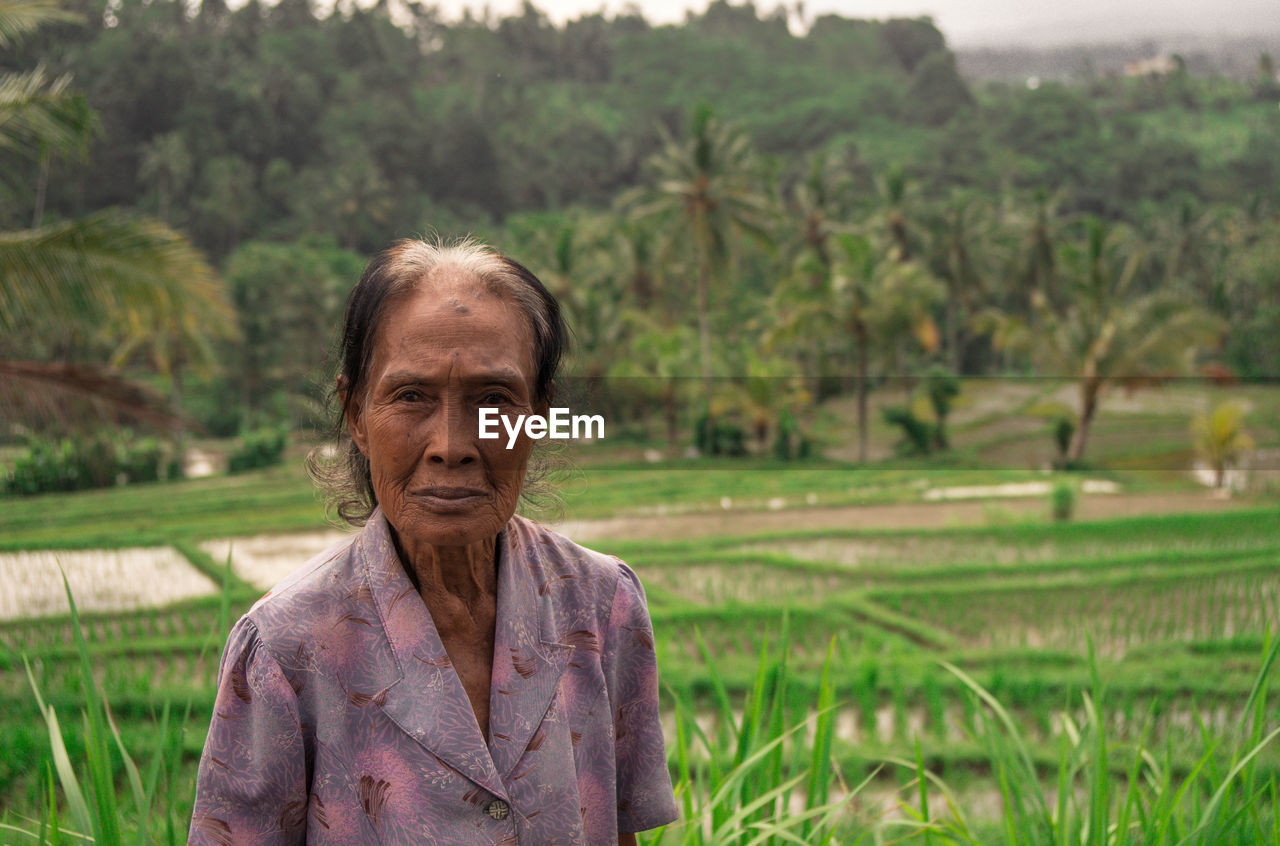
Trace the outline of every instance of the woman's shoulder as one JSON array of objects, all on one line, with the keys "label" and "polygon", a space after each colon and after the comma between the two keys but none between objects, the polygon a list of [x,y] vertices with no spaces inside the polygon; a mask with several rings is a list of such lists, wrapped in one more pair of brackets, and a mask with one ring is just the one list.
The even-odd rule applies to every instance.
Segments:
[{"label": "woman's shoulder", "polygon": [[341,601],[350,590],[350,584],[359,577],[354,557],[354,548],[360,534],[345,538],[310,558],[275,585],[254,603],[242,619],[251,625],[274,653],[290,649],[290,644],[308,639],[309,629],[331,616],[330,611],[335,602]]},{"label": "woman's shoulder", "polygon": [[541,524],[515,515],[509,525],[531,556],[530,566],[535,578],[539,595],[582,606],[592,606],[607,616],[618,589],[629,590],[634,585],[638,590],[639,582],[633,571],[618,557],[585,547]]},{"label": "woman's shoulder", "polygon": [[305,561],[274,585],[254,604],[253,609],[270,605],[287,605],[306,601],[310,593],[332,591],[332,581],[341,578],[344,571],[350,569],[353,546],[360,536],[356,533],[337,541]]}]

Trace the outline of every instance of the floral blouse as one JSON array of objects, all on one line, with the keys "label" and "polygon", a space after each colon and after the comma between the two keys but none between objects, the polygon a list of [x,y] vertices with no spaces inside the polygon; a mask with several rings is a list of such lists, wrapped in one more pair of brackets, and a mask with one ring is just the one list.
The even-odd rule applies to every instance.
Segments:
[{"label": "floral blouse", "polygon": [[677,817],[659,722],[657,668],[643,587],[621,560],[587,550],[525,518],[513,517],[498,538],[497,616],[490,699],[490,735],[487,744],[426,607],[399,563],[384,516],[377,510],[364,529],[352,539],[306,564],[257,602],[232,630],[222,658],[214,714],[199,767],[189,844],[230,844],[616,844],[619,832],[635,832],[668,823]]}]

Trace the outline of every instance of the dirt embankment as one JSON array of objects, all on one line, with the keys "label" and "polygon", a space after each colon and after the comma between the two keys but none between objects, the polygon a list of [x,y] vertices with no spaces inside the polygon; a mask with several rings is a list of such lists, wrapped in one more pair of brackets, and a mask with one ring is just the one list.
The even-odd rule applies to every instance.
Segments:
[{"label": "dirt embankment", "polygon": [[[721,535],[747,535],[772,531],[814,529],[921,529],[990,524],[994,510],[1001,515],[1045,515],[1049,507],[1043,498],[1036,498],[792,509],[775,511],[737,510],[700,512],[659,517],[631,517],[566,521],[552,528],[581,543],[600,538],[623,540],[691,538]],[[1085,495],[1077,500],[1076,519],[1105,519],[1150,514],[1207,511],[1249,506],[1248,501],[1215,498],[1208,493],[1186,493]]]}]

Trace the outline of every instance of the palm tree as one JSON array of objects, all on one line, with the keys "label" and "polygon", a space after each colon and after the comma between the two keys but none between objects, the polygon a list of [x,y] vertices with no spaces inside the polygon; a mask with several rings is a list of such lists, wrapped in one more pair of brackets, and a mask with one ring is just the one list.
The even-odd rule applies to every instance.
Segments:
[{"label": "palm tree", "polygon": [[732,393],[730,403],[745,416],[756,439],[758,450],[763,454],[767,446],[771,426],[794,414],[796,407],[808,403],[811,397],[804,385],[804,380],[794,374],[793,364],[781,356],[769,356],[749,347],[744,352],[747,372],[745,377]]},{"label": "palm tree", "polygon": [[806,176],[791,189],[789,209],[800,224],[799,243],[800,250],[813,256],[810,279],[815,291],[828,283],[832,261],[830,241],[835,234],[845,228],[836,222],[844,218],[847,209],[844,200],[852,191],[852,175],[836,155],[818,153],[811,156]]},{"label": "palm tree", "polygon": [[[970,324],[977,332],[990,334],[993,348],[1001,356],[1001,370],[1010,369],[1010,356],[1030,350],[1028,336],[1036,330],[1037,316],[1043,308],[1055,306],[1060,293],[1053,289],[1053,279],[1066,220],[1056,212],[1060,198],[1038,189],[1029,207],[1008,199],[993,208],[989,258],[994,265],[985,293],[986,307],[976,311],[970,318]],[[1010,322],[1006,317],[1014,314],[1023,315],[1025,319]],[[1017,362],[1018,369],[1029,365],[1024,362]]]},{"label": "palm tree", "polygon": [[935,273],[947,286],[945,344],[951,371],[960,373],[962,366],[961,328],[980,300],[985,298],[985,283],[989,221],[984,209],[969,196],[961,192],[954,192],[940,218],[930,228],[933,244],[931,264]]},{"label": "palm tree", "polygon": [[688,137],[678,140],[662,129],[662,146],[648,161],[656,179],[644,202],[635,204],[633,214],[637,217],[659,216],[674,228],[674,241],[691,246],[696,258],[696,299],[702,375],[709,428],[713,425],[710,412],[713,392],[710,312],[712,282],[724,280],[730,265],[732,232],[743,231],[768,242],[764,221],[768,219],[768,203],[757,189],[755,158],[747,135],[720,122],[705,103],[694,110]]},{"label": "palm tree", "polygon": [[[211,267],[184,238],[161,223],[117,211],[103,211],[81,219],[0,232],[0,330],[11,339],[49,331],[110,335],[126,349],[172,347],[174,337],[184,338],[185,349],[194,349],[196,340],[234,332],[234,314]],[[74,150],[83,143],[88,122],[83,99],[71,93],[67,77],[49,80],[41,69],[0,75],[0,147],[39,157],[50,150]],[[181,415],[164,409],[154,394],[124,379],[111,368],[96,364],[38,361],[14,357],[11,345],[0,353],[0,378],[11,382],[9,394],[46,400],[72,396],[92,398],[136,418],[175,422]],[[0,0],[0,48],[45,23],[72,19],[49,0]],[[159,358],[172,362],[173,355],[165,351]]]},{"label": "palm tree", "polygon": [[781,342],[792,345],[803,373],[817,377],[825,375],[825,365],[836,329],[831,323],[833,316],[830,310],[834,237],[849,227],[840,223],[848,212],[844,201],[852,192],[852,176],[835,155],[814,154],[811,158],[805,176],[790,189],[787,203],[791,218],[799,224],[793,238],[794,257],[790,273],[782,277],[770,297],[768,313],[774,317],[773,326],[767,337],[771,346]]},{"label": "palm tree", "polygon": [[1018,275],[1026,292],[1026,307],[1032,311],[1043,307],[1051,293],[1048,289],[1055,270],[1055,254],[1060,234],[1056,212],[1057,200],[1042,189],[1035,194],[1035,205],[1022,253],[1022,263]]},{"label": "palm tree", "polygon": [[1207,414],[1201,413],[1192,418],[1191,429],[1197,450],[1206,460],[1214,472],[1214,488],[1222,488],[1227,468],[1238,461],[1241,455],[1255,446],[1253,440],[1243,429],[1241,424],[1245,413],[1243,406],[1234,402],[1223,402]]},{"label": "palm tree", "polygon": [[1157,225],[1157,238],[1164,247],[1165,284],[1171,287],[1180,288],[1206,308],[1222,313],[1226,298],[1224,269],[1229,248],[1226,235],[1231,222],[1229,212],[1224,208],[1211,208],[1201,212],[1192,200],[1184,198],[1172,217],[1162,218]]},{"label": "palm tree", "polygon": [[183,135],[178,130],[157,137],[142,150],[139,178],[153,188],[157,198],[157,215],[162,222],[171,223],[170,211],[173,200],[182,194],[192,178],[195,163]]},{"label": "palm tree", "polygon": [[859,433],[859,460],[865,462],[867,457],[869,372],[872,352],[878,341],[885,355],[896,364],[902,355],[905,340],[912,337],[928,352],[937,346],[937,333],[930,315],[931,308],[944,296],[944,288],[926,269],[914,262],[890,261],[867,237],[845,234],[835,238],[838,249],[834,262],[831,313],[837,315],[843,329],[852,342],[857,384],[857,422]]},{"label": "palm tree", "polygon": [[912,183],[903,166],[895,164],[876,180],[876,185],[883,207],[883,218],[879,222],[891,256],[895,261],[905,262],[913,260],[916,246],[915,238],[908,215],[908,208],[917,193],[916,186]]},{"label": "palm tree", "polygon": [[1140,293],[1137,284],[1145,255],[1128,230],[1119,225],[1109,228],[1099,220],[1087,219],[1083,244],[1065,243],[1055,258],[1059,271],[1054,275],[1061,286],[1061,302],[1054,304],[1042,298],[1035,311],[1035,331],[1019,317],[1002,315],[1004,341],[1028,347],[1043,374],[1065,375],[1079,380],[1080,416],[1067,457],[1072,463],[1082,460],[1092,424],[1107,391],[1116,384],[1137,382],[1186,370],[1197,347],[1215,340],[1223,324],[1176,292],[1162,290]]},{"label": "palm tree", "polygon": [[664,426],[668,447],[673,451],[678,445],[679,406],[686,400],[684,389],[687,383],[680,377],[692,366],[693,330],[684,324],[665,325],[641,310],[629,310],[624,316],[629,338],[623,355],[616,358],[610,366],[609,377],[616,380],[627,380],[627,390],[657,399],[662,404]]},{"label": "palm tree", "polygon": [[612,357],[620,354],[625,330],[624,309],[625,286],[630,281],[614,260],[614,231],[609,218],[579,214],[564,217],[550,213],[545,221],[540,220],[526,247],[529,264],[560,302],[568,322],[574,329],[575,341],[571,371],[575,376],[596,379],[608,373]]},{"label": "palm tree", "polygon": [[174,387],[167,413],[158,398],[119,376],[113,368],[92,364],[34,366],[27,359],[0,358],[0,376],[21,381],[36,389],[100,400],[129,415],[154,421],[167,420],[181,439],[181,398],[177,388],[178,369],[183,363],[210,365],[209,338],[235,335],[234,313],[213,270],[181,236],[157,222],[109,210],[84,218],[27,230],[0,232],[0,330],[18,335],[39,326],[58,331],[104,332],[118,340],[117,360],[124,360],[131,352],[143,348]]}]

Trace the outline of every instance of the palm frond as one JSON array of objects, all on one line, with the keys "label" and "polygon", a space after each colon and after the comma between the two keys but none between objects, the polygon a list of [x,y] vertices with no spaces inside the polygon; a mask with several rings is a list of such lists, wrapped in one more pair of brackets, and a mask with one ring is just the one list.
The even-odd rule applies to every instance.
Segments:
[{"label": "palm frond", "polygon": [[0,232],[0,328],[13,329],[37,315],[55,314],[64,320],[100,323],[131,315],[140,327],[155,323],[145,318],[170,318],[187,314],[198,315],[206,332],[234,332],[234,313],[212,268],[183,237],[158,222],[108,210],[85,218],[28,230]]},{"label": "palm frond", "polygon": [[44,24],[56,22],[70,22],[80,20],[79,16],[60,8],[59,0],[3,0],[0,4],[0,47],[7,47]]},{"label": "palm frond", "polygon": [[0,421],[6,424],[21,423],[38,426],[48,422],[64,424],[91,419],[100,419],[103,411],[113,412],[115,416],[152,424],[167,429],[176,422],[176,416],[169,410],[165,399],[154,391],[129,380],[112,370],[94,365],[0,359],[0,407],[3,411]]},{"label": "palm frond", "polygon": [[82,155],[94,123],[84,96],[69,91],[70,75],[51,78],[41,66],[26,72],[0,74],[0,148],[29,152],[38,150],[51,151],[66,155]]}]

